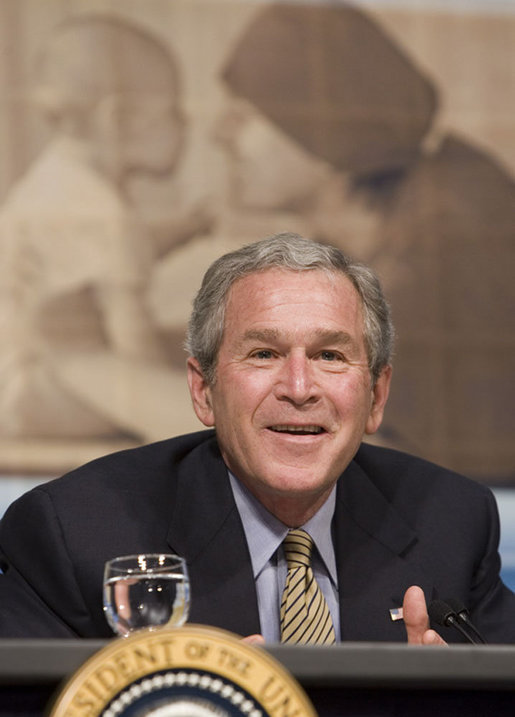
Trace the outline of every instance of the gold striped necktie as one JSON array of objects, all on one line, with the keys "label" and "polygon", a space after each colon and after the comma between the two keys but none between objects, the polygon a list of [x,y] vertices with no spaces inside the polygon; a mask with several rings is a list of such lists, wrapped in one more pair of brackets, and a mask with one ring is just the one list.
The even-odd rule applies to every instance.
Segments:
[{"label": "gold striped necktie", "polygon": [[327,603],[319,586],[315,579],[311,566],[311,556],[313,541],[307,532],[301,529],[289,530],[283,544],[288,565],[288,572],[280,610],[281,626],[281,642],[304,644],[335,644],[335,634],[331,616]]}]

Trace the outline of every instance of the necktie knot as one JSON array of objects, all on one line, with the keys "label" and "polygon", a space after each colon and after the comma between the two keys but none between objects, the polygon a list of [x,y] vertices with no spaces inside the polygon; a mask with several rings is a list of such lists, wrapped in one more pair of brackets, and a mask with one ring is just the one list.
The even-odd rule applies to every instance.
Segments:
[{"label": "necktie knot", "polygon": [[288,568],[291,569],[301,566],[308,567],[310,566],[313,543],[312,539],[308,533],[301,529],[295,529],[289,531],[283,542]]}]

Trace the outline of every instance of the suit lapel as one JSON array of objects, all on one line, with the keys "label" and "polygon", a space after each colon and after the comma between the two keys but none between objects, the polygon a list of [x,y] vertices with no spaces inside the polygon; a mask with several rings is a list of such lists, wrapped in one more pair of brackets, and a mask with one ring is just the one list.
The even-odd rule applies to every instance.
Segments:
[{"label": "suit lapel", "polygon": [[[191,579],[191,604],[190,621],[222,627],[241,635],[246,635],[261,631],[250,557],[241,522],[232,494],[226,470],[214,438],[195,449],[184,458],[179,469],[177,487],[167,540],[171,549],[186,558]],[[408,586],[415,584],[423,588],[427,596],[431,595],[432,583],[421,573],[416,561],[410,557],[411,549],[418,541],[414,531],[377,488],[362,468],[353,460],[339,481],[333,526],[338,573],[342,640],[406,640],[402,621],[391,621],[389,610],[401,606],[404,593]]]},{"label": "suit lapel", "polygon": [[222,627],[241,635],[246,635],[259,632],[260,627],[256,594],[249,553],[240,518],[232,494],[226,468],[221,458],[215,438],[214,439],[191,452],[183,461],[179,470],[177,491],[167,540],[172,550],[185,557],[189,570],[191,585],[191,602],[190,621]]},{"label": "suit lapel", "polygon": [[423,588],[427,596],[431,594],[432,584],[421,572],[416,562],[410,559],[411,548],[417,543],[417,536],[405,520],[387,500],[357,463],[352,462],[340,480],[338,488],[334,524],[335,544],[339,586],[341,630],[342,640],[405,640],[405,631],[402,621],[392,621],[389,610],[401,606],[405,589],[415,584]]}]

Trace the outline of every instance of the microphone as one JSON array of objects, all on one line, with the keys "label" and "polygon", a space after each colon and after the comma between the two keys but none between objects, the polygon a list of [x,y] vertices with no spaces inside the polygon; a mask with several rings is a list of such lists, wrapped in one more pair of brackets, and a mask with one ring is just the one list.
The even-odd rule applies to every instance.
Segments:
[{"label": "microphone", "polygon": [[480,644],[476,636],[470,633],[461,623],[456,613],[446,602],[439,600],[433,600],[428,607],[428,613],[431,620],[442,626],[448,627],[452,627],[458,631],[470,644]]},{"label": "microphone", "polygon": [[463,603],[459,599],[451,598],[447,598],[446,602],[456,615],[459,622],[470,630],[481,644],[487,644],[487,642],[475,626],[470,619],[469,612]]}]

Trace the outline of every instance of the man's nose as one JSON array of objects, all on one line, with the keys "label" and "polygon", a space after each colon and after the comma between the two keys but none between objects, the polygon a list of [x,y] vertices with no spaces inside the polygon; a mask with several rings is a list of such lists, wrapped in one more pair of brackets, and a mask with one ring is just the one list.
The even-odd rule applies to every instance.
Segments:
[{"label": "man's nose", "polygon": [[314,402],[318,400],[319,392],[314,373],[313,367],[308,357],[304,355],[291,355],[284,360],[276,386],[276,397],[280,400],[286,400],[297,405],[301,405]]}]

